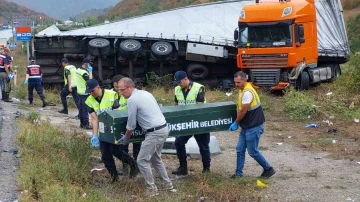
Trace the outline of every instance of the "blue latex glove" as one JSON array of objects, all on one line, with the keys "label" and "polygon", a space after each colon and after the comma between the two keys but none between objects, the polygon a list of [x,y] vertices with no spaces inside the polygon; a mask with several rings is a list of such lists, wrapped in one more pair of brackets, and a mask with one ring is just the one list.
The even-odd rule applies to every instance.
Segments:
[{"label": "blue latex glove", "polygon": [[12,80],[13,76],[14,78],[14,73],[9,73],[8,75],[8,79],[11,80]]},{"label": "blue latex glove", "polygon": [[24,83],[24,85],[28,85],[28,80],[25,80]]},{"label": "blue latex glove", "polygon": [[239,126],[237,122],[234,122],[230,125],[229,130],[229,131],[233,131],[237,130]]},{"label": "blue latex glove", "polygon": [[93,68],[92,66],[88,65],[87,70],[89,73],[92,72]]},{"label": "blue latex glove", "polygon": [[126,138],[128,137],[125,135],[118,141],[120,143],[118,144],[128,145],[130,142],[130,138]]},{"label": "blue latex glove", "polygon": [[91,143],[93,147],[99,147],[99,142],[98,135],[94,134],[93,135],[91,139]]}]

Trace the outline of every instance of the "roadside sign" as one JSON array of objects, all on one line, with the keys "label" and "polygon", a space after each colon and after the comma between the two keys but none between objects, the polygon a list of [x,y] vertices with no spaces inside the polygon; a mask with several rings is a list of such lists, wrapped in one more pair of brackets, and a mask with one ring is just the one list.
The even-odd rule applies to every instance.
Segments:
[{"label": "roadside sign", "polygon": [[3,29],[5,30],[9,28],[8,27],[7,25],[3,25],[2,28]]},{"label": "roadside sign", "polygon": [[9,48],[16,47],[17,43],[16,45],[16,42],[8,42],[8,46],[11,47]]},{"label": "roadside sign", "polygon": [[14,21],[13,23],[15,28],[16,27],[20,24],[19,23],[18,21]]},{"label": "roadside sign", "polygon": [[31,28],[30,26],[20,26],[16,27],[16,40],[19,41],[30,41],[32,37]]}]

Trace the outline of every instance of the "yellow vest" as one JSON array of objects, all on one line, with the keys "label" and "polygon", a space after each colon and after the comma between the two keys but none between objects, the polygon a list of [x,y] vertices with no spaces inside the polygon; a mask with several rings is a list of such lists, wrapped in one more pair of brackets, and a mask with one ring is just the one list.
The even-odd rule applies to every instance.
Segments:
[{"label": "yellow vest", "polygon": [[68,83],[67,78],[65,74],[66,70],[69,70],[70,72],[71,77],[71,81],[72,87],[76,87],[77,83],[76,82],[76,74],[77,68],[75,66],[71,65],[67,65],[66,67],[65,65],[64,72],[64,81],[66,86]]},{"label": "yellow vest", "polygon": [[[175,87],[175,95],[177,99],[178,103],[178,105],[183,105],[196,104],[196,99],[201,87],[205,87],[204,86],[198,83],[194,82],[193,83],[190,89],[186,98],[186,101],[183,94],[182,89],[180,86]],[[204,98],[204,103],[206,103],[206,98]]]},{"label": "yellow vest", "polygon": [[118,94],[120,93],[116,92],[114,88],[110,90],[114,91],[116,93],[116,97],[119,101],[119,104],[120,108],[119,106],[118,110],[127,110],[127,99],[124,97]]},{"label": "yellow vest", "polygon": [[81,95],[86,95],[85,90],[86,92],[86,81],[83,77],[84,74],[88,75],[88,73],[85,69],[79,68],[76,71],[77,89],[77,93]]},{"label": "yellow vest", "polygon": [[247,91],[251,93],[252,93],[253,99],[248,110],[249,111],[251,111],[261,106],[260,99],[256,91],[252,86],[250,83],[247,83],[244,89],[239,91],[239,95],[237,105],[238,103],[238,109],[241,110],[242,102],[242,98],[245,92]]},{"label": "yellow vest", "polygon": [[112,108],[116,99],[116,95],[114,91],[110,90],[104,89],[104,94],[100,103],[91,95],[86,99],[85,104],[91,108],[93,108],[94,109],[96,114],[98,115],[106,111],[112,110]]}]

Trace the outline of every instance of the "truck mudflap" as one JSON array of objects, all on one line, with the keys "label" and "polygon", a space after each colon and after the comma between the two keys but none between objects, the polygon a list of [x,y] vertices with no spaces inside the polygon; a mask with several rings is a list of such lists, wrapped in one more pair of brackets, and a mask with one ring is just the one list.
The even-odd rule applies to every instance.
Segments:
[{"label": "truck mudflap", "polygon": [[[237,109],[235,102],[218,102],[216,103],[212,103],[197,105],[171,106],[160,107],[166,119],[170,132],[169,137],[192,135],[218,131],[228,130],[229,126],[236,119]],[[115,144],[122,138],[126,131],[127,117],[127,110],[113,110],[101,113],[99,116],[99,134],[100,140]],[[133,142],[143,141],[145,137],[145,132],[138,126],[132,133],[130,141]]]}]

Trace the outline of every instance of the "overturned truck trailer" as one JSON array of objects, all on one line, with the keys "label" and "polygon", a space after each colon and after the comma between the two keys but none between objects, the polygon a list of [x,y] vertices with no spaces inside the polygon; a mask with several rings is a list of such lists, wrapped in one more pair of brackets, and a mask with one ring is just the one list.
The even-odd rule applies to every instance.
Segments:
[{"label": "overturned truck trailer", "polygon": [[[242,67],[237,67],[238,48],[234,44],[234,30],[238,25],[239,13],[246,4],[254,4],[256,1],[225,1],[191,6],[127,19],[115,22],[69,31],[61,31],[54,25],[42,31],[35,35],[33,50],[39,65],[41,65],[44,76],[43,80],[44,84],[63,84],[63,71],[60,61],[62,57],[67,57],[72,64],[79,67],[83,58],[88,58],[92,61],[94,69],[93,75],[104,84],[109,84],[112,77],[117,74],[121,74],[131,77],[137,82],[146,82],[146,73],[154,72],[160,76],[173,73],[178,70],[185,70],[191,79],[216,87],[230,88],[232,84],[232,75]],[[334,31],[340,29],[334,24],[328,24],[317,31],[328,33],[326,39],[318,38],[321,49],[332,49],[345,41],[337,39],[338,35],[333,35]],[[336,13],[327,12],[328,17],[334,18]],[[326,21],[330,19],[318,18],[318,20]]]}]

